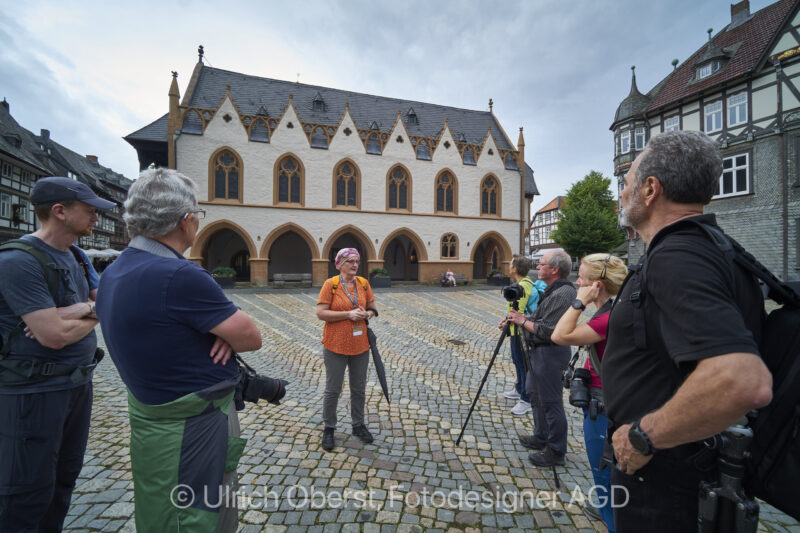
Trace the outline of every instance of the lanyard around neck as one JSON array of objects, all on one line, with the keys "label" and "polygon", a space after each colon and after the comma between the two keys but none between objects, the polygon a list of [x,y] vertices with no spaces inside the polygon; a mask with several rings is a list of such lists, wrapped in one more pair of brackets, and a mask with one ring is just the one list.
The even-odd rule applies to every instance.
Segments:
[{"label": "lanyard around neck", "polygon": [[353,279],[354,287],[354,298],[350,294],[347,288],[347,284],[343,281],[340,274],[340,282],[347,296],[354,308],[358,307],[358,294],[357,287],[355,284],[355,278]]}]

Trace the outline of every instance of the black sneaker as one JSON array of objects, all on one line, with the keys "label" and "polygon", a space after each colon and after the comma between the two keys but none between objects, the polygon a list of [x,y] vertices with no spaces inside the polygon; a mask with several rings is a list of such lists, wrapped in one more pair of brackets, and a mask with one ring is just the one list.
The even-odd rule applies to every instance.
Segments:
[{"label": "black sneaker", "polygon": [[565,466],[565,456],[553,452],[551,448],[546,447],[540,451],[533,451],[529,453],[529,460],[533,465],[542,467],[553,466]]},{"label": "black sneaker", "polygon": [[353,427],[353,435],[359,438],[363,443],[369,444],[373,442],[374,440],[373,436],[368,430],[364,424]]},{"label": "black sneaker", "polygon": [[329,451],[333,450],[335,446],[335,441],[334,434],[335,428],[325,428],[323,432],[322,441],[321,445],[324,450]]},{"label": "black sneaker", "polygon": [[540,450],[545,448],[547,443],[543,440],[536,436],[532,434],[533,435],[520,435],[519,438],[520,443],[525,447],[529,449],[536,450]]},{"label": "black sneaker", "polygon": [[599,509],[595,505],[588,501],[587,501],[583,508],[583,512],[586,517],[590,520],[599,521],[604,521],[603,517]]}]

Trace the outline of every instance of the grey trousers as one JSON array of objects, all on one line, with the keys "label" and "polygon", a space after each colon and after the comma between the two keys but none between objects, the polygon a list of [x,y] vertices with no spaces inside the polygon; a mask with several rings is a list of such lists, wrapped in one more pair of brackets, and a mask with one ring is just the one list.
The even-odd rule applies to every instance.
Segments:
[{"label": "grey trousers", "polygon": [[569,362],[571,351],[570,346],[558,346],[554,345],[538,347],[529,352],[529,360],[531,364],[531,372],[526,375],[526,388],[532,405],[535,426],[534,435],[540,439],[547,442],[548,447],[557,454],[564,455],[567,450],[567,439],[568,427],[563,402],[562,374]]},{"label": "grey trousers", "polygon": [[352,426],[364,425],[365,391],[369,358],[369,350],[355,356],[341,355],[323,348],[323,354],[326,371],[326,384],[323,401],[323,420],[325,428],[336,428],[337,418],[336,414],[339,396],[342,390],[345,368],[349,368],[349,383],[350,389]]}]

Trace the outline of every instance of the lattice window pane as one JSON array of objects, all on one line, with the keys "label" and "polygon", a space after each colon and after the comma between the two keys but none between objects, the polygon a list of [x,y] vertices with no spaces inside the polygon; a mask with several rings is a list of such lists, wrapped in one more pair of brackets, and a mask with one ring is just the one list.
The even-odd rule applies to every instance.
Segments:
[{"label": "lattice window pane", "polygon": [[239,175],[237,169],[230,169],[228,176],[228,199],[238,199],[238,193]]},{"label": "lattice window pane", "polygon": [[397,186],[395,183],[391,183],[389,187],[389,208],[397,208]]},{"label": "lattice window pane", "polygon": [[279,202],[288,202],[289,197],[288,192],[288,181],[289,183],[288,177],[285,173],[281,173],[279,177],[279,191],[278,198]]},{"label": "lattice window pane", "polygon": [[336,188],[337,186],[337,205],[345,205],[346,197],[346,184],[344,179],[340,177],[337,181]]},{"label": "lattice window pane", "polygon": [[448,187],[447,191],[446,192],[446,205],[445,210],[448,212],[452,212],[454,211],[453,206],[453,191],[452,187]]},{"label": "lattice window pane", "polygon": [[299,176],[295,173],[291,179],[291,203],[300,203],[300,180]]},{"label": "lattice window pane", "polygon": [[356,202],[357,184],[355,179],[350,179],[348,183],[347,190],[347,202],[349,206],[356,206]]},{"label": "lattice window pane", "polygon": [[444,203],[444,190],[442,186],[440,185],[437,189],[437,197],[436,201],[437,201],[436,207],[437,211],[444,211],[445,208]]},{"label": "lattice window pane", "polygon": [[488,201],[488,191],[484,190],[482,192],[482,201],[481,206],[482,204],[481,210],[482,214],[488,214],[489,212]]},{"label": "lattice window pane", "polygon": [[399,208],[402,209],[407,209],[407,187],[405,183],[401,183],[399,186],[398,200]]},{"label": "lattice window pane", "polygon": [[489,204],[490,210],[490,214],[494,215],[496,212],[497,195],[493,190],[490,194],[490,199]]},{"label": "lattice window pane", "polygon": [[215,190],[215,198],[226,198],[226,175],[225,170],[221,167],[217,167],[215,174],[214,184]]}]

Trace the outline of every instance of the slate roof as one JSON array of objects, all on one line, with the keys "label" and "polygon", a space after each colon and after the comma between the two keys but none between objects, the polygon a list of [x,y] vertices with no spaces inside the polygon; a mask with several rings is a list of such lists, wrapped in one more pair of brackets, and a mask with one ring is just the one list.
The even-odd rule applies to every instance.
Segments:
[{"label": "slate roof", "polygon": [[58,166],[56,174],[63,174],[65,169],[71,171],[77,175],[78,179],[96,190],[105,192],[111,196],[107,186],[109,183],[127,191],[133,182],[124,176],[69,149],[51,139],[45,139],[37,136],[37,141],[45,143],[50,147],[52,160]]},{"label": "slate roof", "polygon": [[39,147],[32,133],[19,125],[4,106],[0,105],[0,150],[22,162],[26,163],[40,169],[42,174],[46,174],[52,171],[42,157],[43,153]]},{"label": "slate roof", "polygon": [[651,101],[651,97],[642,94],[638,89],[634,72],[632,75],[631,88],[628,96],[621,102],[616,111],[614,124],[640,114],[647,109]]},{"label": "slate roof", "polygon": [[[492,113],[488,111],[477,111],[415,101],[372,95],[260,77],[213,68],[203,65],[188,103],[189,107],[216,109],[226,94],[226,87],[230,85],[231,98],[241,114],[249,115],[264,114],[272,118],[281,118],[292,94],[294,107],[302,122],[337,126],[347,104],[357,129],[371,129],[374,124],[381,132],[390,132],[395,123],[399,109],[409,135],[436,138],[442,132],[446,118],[455,141],[482,145],[489,128],[499,150],[515,150]],[[167,114],[125,137],[134,147],[139,142],[167,142]],[[532,170],[526,163],[526,195],[539,195],[534,179]],[[324,101],[324,111],[314,109],[314,99]],[[417,116],[416,124],[407,120],[409,111]]]},{"label": "slate roof", "polygon": [[752,14],[749,20],[737,26],[730,25],[716,35],[711,42],[712,48],[732,51],[733,55],[728,64],[719,72],[705,79],[692,83],[698,59],[707,53],[709,47],[707,43],[701,47],[662,82],[663,86],[657,93],[648,107],[648,111],[655,110],[707,89],[753,72],[766,52],[774,36],[793,9],[797,0],[781,0]]}]

